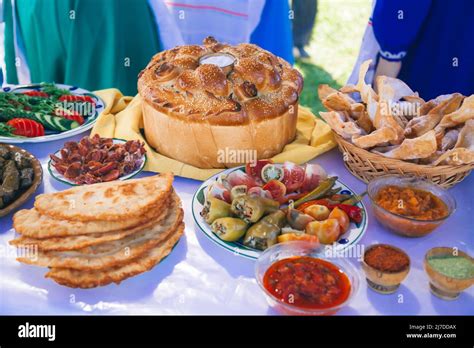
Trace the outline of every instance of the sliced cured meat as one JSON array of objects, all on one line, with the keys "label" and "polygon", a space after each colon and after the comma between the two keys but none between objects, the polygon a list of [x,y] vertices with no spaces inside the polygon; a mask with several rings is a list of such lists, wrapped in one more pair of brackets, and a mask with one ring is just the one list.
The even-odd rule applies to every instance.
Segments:
[{"label": "sliced cured meat", "polygon": [[259,185],[255,178],[242,171],[238,170],[236,170],[227,175],[227,181],[230,185],[232,187],[239,185],[245,185],[249,189],[256,186],[260,186]]},{"label": "sliced cured meat", "polygon": [[256,186],[248,190],[248,195],[251,196],[257,196],[270,199],[273,199],[272,195],[269,190],[264,190],[262,187]]},{"label": "sliced cured meat", "polygon": [[327,178],[327,173],[320,165],[308,163],[305,168],[305,177],[302,185],[300,189],[302,192],[306,192],[311,191],[319,185],[319,183]]},{"label": "sliced cured meat", "polygon": [[217,182],[212,183],[208,188],[206,196],[207,198],[212,197],[225,201],[229,203],[231,202],[231,193],[222,183],[215,181]]}]

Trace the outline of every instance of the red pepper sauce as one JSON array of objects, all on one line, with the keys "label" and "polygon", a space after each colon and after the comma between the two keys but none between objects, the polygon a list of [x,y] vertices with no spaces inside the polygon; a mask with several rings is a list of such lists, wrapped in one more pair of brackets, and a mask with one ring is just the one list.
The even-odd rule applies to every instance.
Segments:
[{"label": "red pepper sauce", "polygon": [[264,287],[274,296],[285,303],[298,307],[310,309],[327,309],[338,305],[342,303],[348,298],[351,288],[351,284],[349,278],[336,265],[321,259],[305,256],[298,256],[277,261],[269,267],[264,276],[263,283]]}]

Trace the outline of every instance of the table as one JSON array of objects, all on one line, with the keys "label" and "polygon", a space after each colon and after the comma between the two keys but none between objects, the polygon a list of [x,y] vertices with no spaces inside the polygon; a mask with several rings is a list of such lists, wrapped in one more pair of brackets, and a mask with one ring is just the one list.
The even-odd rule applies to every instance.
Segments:
[{"label": "table", "polygon": [[[13,238],[12,215],[0,218],[0,314],[244,314],[257,315],[276,314],[269,307],[254,278],[254,261],[233,254],[210,241],[194,224],[191,212],[191,198],[201,182],[176,176],[174,185],[183,202],[186,227],[185,234],[171,254],[151,271],[124,281],[120,286],[114,284],[100,288],[86,290],[63,287],[44,277],[45,268],[21,264],[15,260],[15,249],[8,245],[8,241]],[[401,247],[411,256],[412,268],[407,278],[396,293],[391,295],[382,295],[368,289],[361,272],[361,286],[353,302],[338,313],[345,315],[474,315],[474,286],[466,291],[455,301],[444,301],[430,294],[427,277],[423,270],[422,260],[426,251],[434,246],[454,246],[473,255],[474,241],[473,220],[474,210],[474,174],[451,190],[457,201],[458,209],[448,222],[430,235],[422,238],[408,238],[395,235],[385,230],[373,217],[367,197],[364,201],[369,211],[369,227],[358,245],[365,246],[381,242]],[[50,192],[69,188],[50,177],[46,167],[48,155],[61,147],[64,140],[40,144],[26,144],[22,146],[40,159],[44,170],[44,181],[37,193]],[[345,169],[340,152],[334,150],[313,160],[326,168],[329,174],[337,174],[342,181],[357,192],[365,191],[365,184],[354,177]],[[27,208],[33,207],[34,197],[22,207]],[[79,140],[85,133],[70,139]],[[144,172],[141,176],[152,175]]]}]

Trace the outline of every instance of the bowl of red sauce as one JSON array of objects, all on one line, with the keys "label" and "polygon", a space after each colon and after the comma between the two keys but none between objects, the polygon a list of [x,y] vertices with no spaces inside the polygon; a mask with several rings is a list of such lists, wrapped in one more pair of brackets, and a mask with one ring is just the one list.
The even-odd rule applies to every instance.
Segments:
[{"label": "bowl of red sauce", "polygon": [[360,277],[359,272],[352,263],[346,258],[325,252],[325,248],[308,242],[296,241],[277,244],[264,251],[257,260],[255,270],[257,282],[265,294],[269,305],[280,313],[292,315],[330,315],[335,313],[343,307],[348,305],[359,289]]},{"label": "bowl of red sauce", "polygon": [[390,294],[396,292],[400,285],[407,276],[409,272],[411,263],[409,256],[401,249],[391,245],[385,244],[375,244],[368,247],[365,252],[361,264],[366,276],[367,283],[370,288],[375,291],[384,294]]}]

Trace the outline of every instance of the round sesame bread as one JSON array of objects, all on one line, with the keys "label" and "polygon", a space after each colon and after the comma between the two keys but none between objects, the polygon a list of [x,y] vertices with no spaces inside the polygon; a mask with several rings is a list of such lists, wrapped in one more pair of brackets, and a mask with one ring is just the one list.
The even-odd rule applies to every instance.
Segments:
[{"label": "round sesame bread", "polygon": [[[246,43],[233,46],[220,43],[210,37],[201,45],[181,46],[158,53],[141,73],[138,82],[138,89],[143,101],[142,105],[146,138],[151,145],[164,155],[201,168],[220,168],[232,165],[219,158],[219,151],[228,148],[236,150],[255,150],[258,158],[268,158],[281,152],[284,146],[295,138],[299,95],[303,87],[303,79],[300,73],[284,60],[255,45]],[[215,64],[201,63],[202,57],[223,55],[232,57],[233,64],[228,67],[221,67]]]}]

